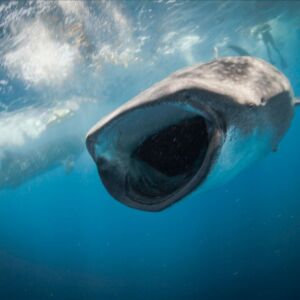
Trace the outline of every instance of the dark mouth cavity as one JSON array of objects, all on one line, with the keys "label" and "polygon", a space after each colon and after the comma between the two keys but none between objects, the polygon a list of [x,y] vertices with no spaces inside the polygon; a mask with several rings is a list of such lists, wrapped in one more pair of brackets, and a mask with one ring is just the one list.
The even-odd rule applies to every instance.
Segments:
[{"label": "dark mouth cavity", "polygon": [[137,145],[131,155],[132,167],[127,176],[126,185],[127,194],[129,198],[140,203],[151,205],[159,204],[176,193],[187,185],[201,168],[206,156],[211,138],[209,132],[207,120],[202,116],[193,114],[187,118],[163,128],[154,133],[150,134],[147,138]]},{"label": "dark mouth cavity", "polygon": [[137,147],[133,153],[133,158],[142,161],[159,172],[169,177],[172,177],[182,175],[189,173],[197,166],[203,162],[209,143],[209,137],[205,119],[201,116],[196,116],[182,121],[167,127],[151,135],[139,145]]}]

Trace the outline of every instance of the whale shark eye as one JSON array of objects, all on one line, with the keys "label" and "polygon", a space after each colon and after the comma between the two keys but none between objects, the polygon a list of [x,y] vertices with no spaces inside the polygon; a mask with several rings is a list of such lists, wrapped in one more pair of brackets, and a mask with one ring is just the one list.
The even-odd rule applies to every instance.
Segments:
[{"label": "whale shark eye", "polygon": [[134,157],[143,161],[158,171],[165,175],[170,177],[184,174],[193,168],[197,160],[201,162],[203,161],[209,144],[209,140],[207,128],[205,120],[202,116],[191,117],[176,124],[171,125],[151,135],[136,148],[133,154]]}]

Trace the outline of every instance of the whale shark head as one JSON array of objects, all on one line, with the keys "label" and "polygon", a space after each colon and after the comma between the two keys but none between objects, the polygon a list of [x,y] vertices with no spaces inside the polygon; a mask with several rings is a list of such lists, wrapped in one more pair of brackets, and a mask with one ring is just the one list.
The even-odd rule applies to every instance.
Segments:
[{"label": "whale shark head", "polygon": [[[284,107],[290,107],[289,85],[277,70],[260,60],[248,57],[223,59],[177,72],[139,95],[103,119],[89,131],[86,141],[87,147],[97,166],[99,174],[106,188],[112,196],[127,205],[135,208],[152,211],[161,210],[192,192],[197,187],[202,186],[220,161],[230,165],[223,156],[229,157],[224,148],[224,144],[229,149],[234,149],[230,143],[237,135],[228,133],[238,131],[241,135],[250,136],[254,132],[263,132],[257,124],[260,119],[269,114],[274,105],[268,106],[269,99],[278,98],[275,106],[284,101],[282,108],[287,110],[286,118],[281,118],[281,126],[286,128],[292,113]],[[273,77],[268,86],[260,91],[249,84],[257,82],[271,72]],[[268,147],[271,140],[266,138],[262,149]],[[276,126],[271,119],[267,121],[270,129]],[[238,146],[236,151],[244,151],[240,156],[242,161],[242,157],[248,146],[241,150]],[[276,128],[270,133],[277,137]],[[248,85],[245,91],[245,81]]]}]

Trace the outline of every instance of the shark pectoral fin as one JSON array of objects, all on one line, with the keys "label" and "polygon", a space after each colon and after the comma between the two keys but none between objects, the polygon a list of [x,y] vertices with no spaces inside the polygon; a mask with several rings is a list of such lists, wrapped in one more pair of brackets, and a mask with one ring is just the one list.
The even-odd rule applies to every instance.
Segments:
[{"label": "shark pectoral fin", "polygon": [[299,106],[300,104],[300,98],[298,98],[300,97],[296,98],[294,104],[295,102],[295,106]]}]

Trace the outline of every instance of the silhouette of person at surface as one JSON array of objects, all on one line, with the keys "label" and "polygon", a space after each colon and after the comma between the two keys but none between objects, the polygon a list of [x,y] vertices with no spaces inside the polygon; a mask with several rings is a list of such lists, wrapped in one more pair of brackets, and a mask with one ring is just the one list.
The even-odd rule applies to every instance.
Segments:
[{"label": "silhouette of person at surface", "polygon": [[260,25],[255,29],[254,34],[257,38],[258,37],[260,36],[266,48],[268,57],[270,62],[274,64],[273,58],[272,55],[272,49],[278,54],[280,61],[281,65],[283,69],[287,67],[287,64],[276,44],[272,34],[271,33],[271,26],[267,23]]}]

